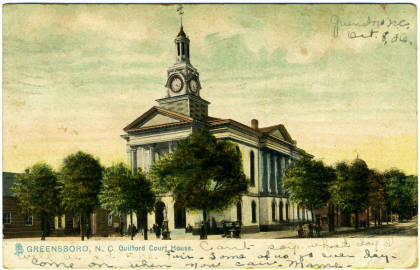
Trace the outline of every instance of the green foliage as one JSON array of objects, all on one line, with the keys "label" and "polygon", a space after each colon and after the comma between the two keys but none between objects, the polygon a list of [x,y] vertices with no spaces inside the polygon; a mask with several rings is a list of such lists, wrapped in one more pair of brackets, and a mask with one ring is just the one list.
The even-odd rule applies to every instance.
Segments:
[{"label": "green foliage", "polygon": [[13,192],[17,194],[18,203],[21,208],[23,213],[28,214],[32,214],[40,217],[45,216],[43,217],[53,216],[60,211],[59,207],[60,203],[59,198],[59,193],[60,187],[57,181],[57,176],[53,169],[47,163],[37,163],[31,167],[27,168],[24,174],[20,174],[16,175],[16,182],[12,187]]},{"label": "green foliage", "polygon": [[317,161],[307,157],[303,157],[290,165],[286,171],[283,181],[285,189],[290,195],[291,200],[299,205],[303,205],[309,209],[324,207],[330,198],[329,187],[331,183],[335,178],[335,174],[333,168],[324,165],[323,161]]},{"label": "green foliage", "polygon": [[413,207],[418,205],[418,177],[414,175],[410,175],[408,176],[407,177],[407,182],[410,188],[410,195]]},{"label": "green foliage", "polygon": [[171,155],[162,159],[154,165],[149,174],[150,179],[154,182],[157,190],[164,192],[172,191],[174,200],[191,210],[199,210],[208,211],[225,209],[238,200],[243,193],[247,191],[248,182],[243,171],[241,153],[237,150],[236,145],[228,141],[222,140],[217,140],[207,129],[196,129],[185,141],[181,142],[178,149]]},{"label": "green foliage", "polygon": [[128,207],[133,211],[136,212],[137,216],[140,216],[140,213],[144,212],[149,213],[153,211],[156,200],[155,192],[153,191],[151,182],[148,180],[139,168],[136,172],[132,173],[130,178],[124,191],[124,199],[127,203]]},{"label": "green foliage", "polygon": [[407,176],[402,172],[397,169],[390,169],[384,173],[385,182],[387,198],[386,203],[389,209],[394,212],[398,214],[400,217],[404,217],[411,209],[413,207],[417,205],[417,176]]},{"label": "green foliage", "polygon": [[368,179],[370,172],[366,163],[362,159],[357,159],[350,164],[343,162],[338,163],[336,166],[336,179],[330,187],[331,199],[338,209],[348,213],[354,212],[360,212],[366,209],[368,205],[369,184]]},{"label": "green foliage", "polygon": [[127,201],[125,199],[125,193],[128,187],[128,183],[132,177],[132,172],[122,163],[118,164],[105,169],[104,174],[102,181],[102,189],[99,195],[99,200],[102,208],[106,210],[110,211],[111,214],[120,216],[128,214],[130,211]]},{"label": "green foliage", "polygon": [[386,206],[385,203],[386,198],[385,187],[384,177],[382,173],[379,172],[371,169],[368,178],[368,188],[369,186],[368,202],[369,206],[373,207],[374,208],[382,208]]},{"label": "green foliage", "polygon": [[118,164],[105,169],[103,180],[103,187],[101,192],[99,195],[99,199],[102,207],[115,215],[125,215],[131,212],[139,213],[144,211],[148,213],[152,211],[156,200],[155,194],[152,189],[152,185],[139,168],[135,173],[123,163]]},{"label": "green foliage", "polygon": [[75,154],[72,154],[66,157],[60,172],[60,179],[63,183],[62,198],[62,203],[66,212],[71,213],[82,213],[86,214],[90,213],[99,206],[98,195],[101,187],[102,169],[98,160],[91,155],[80,151]]}]

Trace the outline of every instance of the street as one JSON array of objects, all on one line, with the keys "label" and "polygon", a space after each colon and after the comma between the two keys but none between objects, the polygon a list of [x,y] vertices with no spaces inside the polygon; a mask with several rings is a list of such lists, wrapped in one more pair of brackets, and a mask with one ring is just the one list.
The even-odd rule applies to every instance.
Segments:
[{"label": "street", "polygon": [[[326,231],[322,231],[322,237],[330,237],[335,238],[344,237],[348,238],[363,237],[385,237],[408,236],[417,236],[418,232],[418,220],[416,215],[412,220],[404,222],[398,223],[397,222],[388,224],[384,223],[382,227],[356,230],[352,227],[339,227],[336,232],[330,233]],[[242,234],[241,239],[284,239],[297,238],[297,231],[287,230],[282,231],[276,231],[262,232],[250,234]],[[114,241],[125,240],[129,240],[130,236],[117,236],[107,237],[93,236],[87,241],[109,240]],[[172,240],[198,240],[200,235],[193,235],[190,233],[185,234],[170,235]],[[47,237],[47,240],[52,240],[56,241],[63,240],[72,240],[70,241],[80,240],[80,236],[67,236],[63,237]],[[217,239],[225,239],[220,235],[208,235],[208,240]],[[148,233],[148,240],[156,240],[156,236],[152,233]],[[143,234],[137,234],[133,240],[143,240]],[[40,240],[40,236],[36,238],[33,237],[29,238],[18,238],[24,240]]]}]

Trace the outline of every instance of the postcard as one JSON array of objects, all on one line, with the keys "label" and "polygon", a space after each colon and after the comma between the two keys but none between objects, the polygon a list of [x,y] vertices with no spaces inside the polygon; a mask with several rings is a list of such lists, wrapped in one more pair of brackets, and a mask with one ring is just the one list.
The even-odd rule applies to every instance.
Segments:
[{"label": "postcard", "polygon": [[139,268],[143,269],[282,268],[416,268],[418,263],[417,88],[417,10],[414,4],[39,4],[3,4],[3,143],[3,257],[3,268],[25,268]]}]

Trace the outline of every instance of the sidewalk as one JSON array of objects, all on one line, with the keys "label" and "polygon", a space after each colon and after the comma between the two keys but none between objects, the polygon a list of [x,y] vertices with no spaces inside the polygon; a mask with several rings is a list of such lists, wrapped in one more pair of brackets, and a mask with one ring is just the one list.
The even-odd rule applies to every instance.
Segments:
[{"label": "sidewalk", "polygon": [[[399,236],[417,236],[418,227],[417,216],[411,220],[403,223],[394,222],[387,225],[386,223],[379,227],[375,228],[372,226],[369,228],[362,228],[356,229],[353,227],[337,227],[335,232],[329,232],[326,230],[321,231],[321,237],[375,237]],[[283,239],[298,238],[298,234],[297,230],[283,230],[281,231],[271,231],[247,234],[241,234],[241,239]],[[113,241],[130,240],[130,236],[119,236],[103,237],[97,236],[91,237],[88,241],[108,240]],[[199,235],[192,235],[190,232],[185,234],[171,235],[171,240],[199,240]],[[47,240],[60,241],[58,240],[76,241],[80,240],[80,236],[67,236],[63,237],[47,237]],[[220,235],[208,235],[208,240],[223,239],[229,240],[233,238],[224,238]],[[139,234],[134,237],[134,241],[144,241],[143,234]],[[152,233],[148,233],[148,240],[162,240],[156,238],[156,235]],[[14,238],[17,239],[37,241],[40,240],[40,237],[35,238]]]}]

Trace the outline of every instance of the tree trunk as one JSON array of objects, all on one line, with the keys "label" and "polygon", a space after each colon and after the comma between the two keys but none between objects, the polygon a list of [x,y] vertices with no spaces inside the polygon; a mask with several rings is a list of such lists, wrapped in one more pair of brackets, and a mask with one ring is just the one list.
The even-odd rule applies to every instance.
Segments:
[{"label": "tree trunk", "polygon": [[85,231],[85,216],[82,212],[80,215],[80,224],[79,222],[81,236],[81,240],[84,241]]},{"label": "tree trunk", "polygon": [[369,211],[370,213],[370,209],[368,206],[367,210],[366,214],[367,212],[367,228],[370,228],[370,215]]},{"label": "tree trunk", "polygon": [[381,208],[378,208],[378,223],[381,227],[382,223],[382,219],[381,221],[382,217],[381,212]]},{"label": "tree trunk", "polygon": [[328,206],[328,224],[329,232],[333,232],[333,228],[332,215],[332,206],[330,203]]},{"label": "tree trunk", "polygon": [[41,215],[41,240],[45,240],[45,219],[44,215]]},{"label": "tree trunk", "polygon": [[202,228],[203,232],[202,239],[207,239],[207,211],[205,208],[203,211],[203,224],[204,228]]},{"label": "tree trunk", "polygon": [[134,236],[133,223],[133,219],[132,212],[130,212],[130,231],[131,239],[132,241]]},{"label": "tree trunk", "polygon": [[143,216],[145,219],[143,222],[143,228],[144,236],[144,240],[148,240],[148,235],[147,220],[147,212],[145,211],[143,211]]},{"label": "tree trunk", "polygon": [[356,211],[355,214],[356,221],[355,222],[355,228],[358,229],[359,225],[359,218],[358,211]]},{"label": "tree trunk", "polygon": [[89,212],[87,215],[86,213],[86,225],[85,223],[86,229],[86,238],[88,239],[90,238],[91,230],[92,230],[91,225],[91,216]]}]

